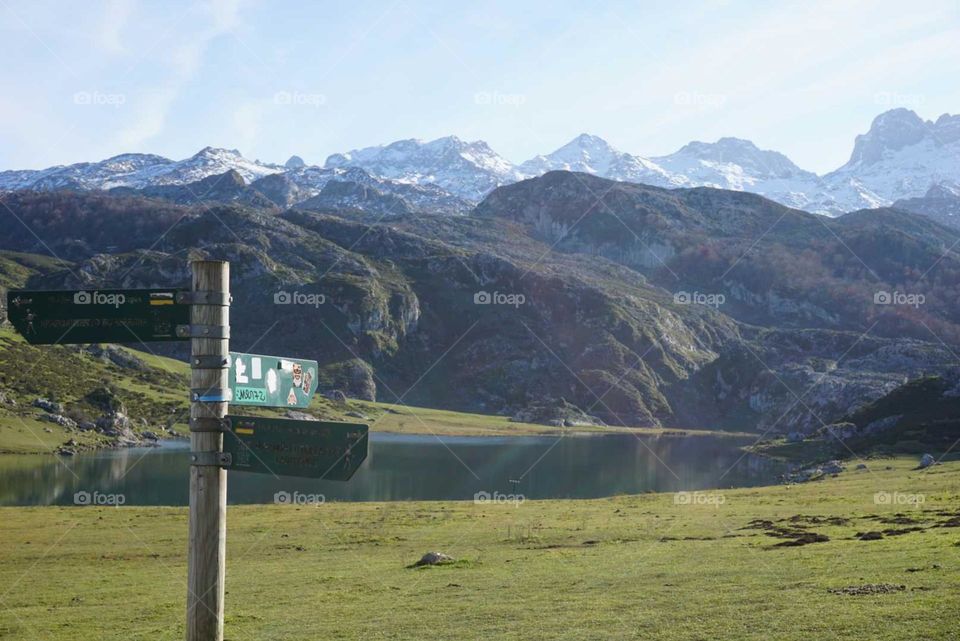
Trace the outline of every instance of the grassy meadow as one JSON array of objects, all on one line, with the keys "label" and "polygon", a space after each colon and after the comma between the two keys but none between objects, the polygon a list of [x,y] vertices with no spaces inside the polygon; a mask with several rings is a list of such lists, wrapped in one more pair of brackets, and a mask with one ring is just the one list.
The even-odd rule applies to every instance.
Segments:
[{"label": "grassy meadow", "polygon": [[[869,639],[873,641],[955,639],[960,605],[960,460],[918,471],[913,457],[870,460],[868,469],[853,469],[818,482],[687,495],[649,494],[580,501],[561,500],[479,505],[469,502],[331,503],[315,506],[241,506],[228,508],[226,638],[234,641],[286,639],[587,639],[706,640]],[[45,507],[0,509],[0,638],[18,640],[182,639],[186,561],[186,508]],[[407,567],[432,549],[454,556],[453,564],[415,569]]]}]

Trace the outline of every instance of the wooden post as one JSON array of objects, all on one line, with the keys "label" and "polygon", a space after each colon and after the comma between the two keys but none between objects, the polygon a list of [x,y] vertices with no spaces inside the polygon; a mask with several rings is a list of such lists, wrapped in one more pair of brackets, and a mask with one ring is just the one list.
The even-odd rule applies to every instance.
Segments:
[{"label": "wooden post", "polygon": [[229,332],[229,263],[220,261],[192,261],[191,266],[193,299],[191,303],[191,451],[189,517],[188,582],[186,622],[186,641],[219,641],[223,640],[226,521],[227,471],[217,465],[215,453],[222,452],[222,433],[216,430],[220,419],[227,415],[228,404],[220,394],[228,388]]}]

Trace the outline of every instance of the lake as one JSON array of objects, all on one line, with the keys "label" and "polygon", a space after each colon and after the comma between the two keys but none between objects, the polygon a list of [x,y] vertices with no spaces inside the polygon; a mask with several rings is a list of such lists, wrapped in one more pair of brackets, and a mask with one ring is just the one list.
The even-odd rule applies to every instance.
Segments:
[{"label": "lake", "polygon": [[[234,472],[229,473],[228,498],[229,504],[272,503],[278,493],[322,495],[327,501],[472,500],[479,492],[523,495],[526,499],[587,498],[651,491],[699,490],[773,484],[784,471],[783,464],[743,452],[739,447],[753,440],[726,436],[631,435],[627,434],[532,437],[439,437],[371,433],[369,457],[350,482],[345,483]],[[181,441],[154,448],[106,450],[66,457],[31,455],[0,455],[0,505],[73,505],[76,492],[122,495],[125,505],[187,505],[188,496],[188,443]]]}]

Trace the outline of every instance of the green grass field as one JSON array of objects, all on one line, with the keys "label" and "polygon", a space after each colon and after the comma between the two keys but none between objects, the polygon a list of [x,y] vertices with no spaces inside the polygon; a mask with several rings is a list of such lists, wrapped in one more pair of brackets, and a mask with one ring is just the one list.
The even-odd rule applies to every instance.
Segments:
[{"label": "green grass field", "polygon": [[[245,506],[229,508],[226,637],[232,641],[287,639],[503,639],[794,640],[861,639],[875,641],[956,639],[960,604],[960,461],[916,472],[914,459],[871,460],[869,470],[850,470],[821,482],[709,493],[684,505],[667,493],[578,501],[527,501],[517,505],[448,502],[329,504],[314,506]],[[186,510],[179,508],[0,508],[0,638],[21,640],[182,639],[185,601]],[[449,566],[410,569],[406,567],[431,549],[448,553],[459,561]],[[859,540],[856,533],[888,531],[880,540]],[[817,534],[830,540],[802,545],[791,543]],[[897,498],[875,502],[878,491]]]}]

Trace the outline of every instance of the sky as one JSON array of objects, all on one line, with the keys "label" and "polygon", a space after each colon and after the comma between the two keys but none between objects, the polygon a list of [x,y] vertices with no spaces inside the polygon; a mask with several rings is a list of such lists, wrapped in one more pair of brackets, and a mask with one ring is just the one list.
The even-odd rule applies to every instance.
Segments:
[{"label": "sky", "polygon": [[548,153],[583,132],[599,135],[621,150],[649,157],[671,153],[690,141],[735,136],[781,152],[805,169],[825,174],[848,160],[855,136],[866,131],[875,115],[894,107],[908,107],[926,119],[960,111],[960,0],[759,2],[567,2],[562,0],[326,2],[215,0],[209,2],[0,0],[0,171],[100,160],[124,152],[154,153],[180,160],[207,146],[238,149],[249,158],[281,163],[295,153],[311,164],[322,164],[329,154],[409,138],[431,139],[452,134],[466,140],[483,140],[508,160],[519,163],[539,153]]}]

